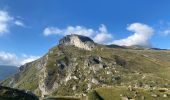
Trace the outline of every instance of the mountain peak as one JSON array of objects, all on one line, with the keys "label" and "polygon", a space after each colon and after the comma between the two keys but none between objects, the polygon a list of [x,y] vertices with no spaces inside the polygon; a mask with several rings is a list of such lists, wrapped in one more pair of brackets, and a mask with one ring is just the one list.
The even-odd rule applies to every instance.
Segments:
[{"label": "mountain peak", "polygon": [[59,42],[60,45],[72,45],[79,48],[87,50],[93,50],[91,49],[95,48],[95,44],[93,40],[88,37],[80,35],[74,34],[70,34],[72,35],[68,35],[62,38]]}]

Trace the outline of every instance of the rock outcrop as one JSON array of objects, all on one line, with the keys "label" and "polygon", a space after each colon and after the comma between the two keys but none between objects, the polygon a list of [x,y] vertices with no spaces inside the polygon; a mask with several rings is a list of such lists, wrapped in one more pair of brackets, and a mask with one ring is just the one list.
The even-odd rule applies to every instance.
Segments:
[{"label": "rock outcrop", "polygon": [[95,48],[95,44],[93,40],[92,41],[89,37],[73,34],[69,35],[68,35],[64,37],[64,38],[59,41],[59,44],[62,45],[72,45],[79,48],[87,50],[91,50]]}]

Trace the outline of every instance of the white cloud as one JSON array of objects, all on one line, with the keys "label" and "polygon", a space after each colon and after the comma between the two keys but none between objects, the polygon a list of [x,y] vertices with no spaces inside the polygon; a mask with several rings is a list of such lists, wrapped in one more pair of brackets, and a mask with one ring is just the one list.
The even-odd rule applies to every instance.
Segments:
[{"label": "white cloud", "polygon": [[8,13],[8,12],[0,10],[0,36],[5,34],[6,33],[10,32],[9,31],[9,25],[10,21],[14,20],[13,19],[13,17],[11,17]]},{"label": "white cloud", "polygon": [[163,31],[163,33],[165,36],[170,35],[170,29],[167,29]]},{"label": "white cloud", "polygon": [[15,23],[15,25],[23,27],[25,27],[24,23],[21,21],[19,20],[17,20],[13,23]]},{"label": "white cloud", "polygon": [[61,34],[63,31],[57,28],[53,27],[49,27],[45,28],[43,33],[44,33],[45,36],[56,34]]},{"label": "white cloud", "polygon": [[134,32],[134,34],[124,39],[116,40],[113,41],[114,44],[121,45],[130,46],[135,45],[146,46],[150,46],[150,40],[152,36],[154,33],[154,29],[151,27],[145,24],[139,23],[134,23],[130,25],[127,27],[127,30]]},{"label": "white cloud", "polygon": [[44,29],[43,33],[45,36],[54,35],[63,35],[63,36],[71,34],[75,34],[87,36],[93,38],[95,42],[101,43],[105,43],[109,41],[108,40],[112,39],[113,35],[112,37],[112,34],[108,33],[106,26],[102,24],[99,28],[98,30],[93,30],[95,29],[88,28],[81,26],[74,26],[76,27],[72,26],[68,26],[67,28],[63,29],[61,29],[57,27],[48,27]]},{"label": "white cloud", "polygon": [[23,22],[19,20],[18,20],[12,16],[6,11],[2,10],[0,10],[0,36],[1,36],[11,31],[9,29],[12,24],[22,27],[25,26]]},{"label": "white cloud", "polygon": [[31,62],[41,57],[37,56],[26,56],[25,58],[21,60],[20,65],[24,65],[26,63]]},{"label": "white cloud", "polygon": [[94,41],[98,43],[109,43],[111,39],[112,41],[113,38],[112,34],[110,34],[107,30],[106,26],[105,25],[101,25],[99,28],[99,31],[94,38]]},{"label": "white cloud", "polygon": [[94,41],[98,43],[106,43],[106,44],[110,42],[111,39],[112,41],[113,36],[110,34],[104,33],[100,33],[98,34],[94,37]]},{"label": "white cloud", "polygon": [[19,66],[24,64],[35,60],[41,57],[38,56],[32,56],[24,55],[20,57],[15,54],[7,52],[1,51],[0,52],[0,65],[12,65]]},{"label": "white cloud", "polygon": [[0,55],[0,64],[4,64],[2,65],[6,64],[11,65],[17,65],[17,62],[16,62],[18,58],[17,57],[16,55],[11,53],[6,52],[2,52],[1,50]]},{"label": "white cloud", "polygon": [[48,27],[44,29],[44,32],[43,32],[45,36],[56,34],[59,35],[64,35],[75,34],[88,36],[92,36],[95,32],[94,33],[93,29],[88,29],[84,27],[80,26],[74,26],[76,27],[70,26],[69,26],[65,29],[60,29],[56,27]]},{"label": "white cloud", "polygon": [[[88,28],[81,26],[68,26],[67,28],[61,29],[57,27],[49,27],[45,28],[43,33],[44,33],[45,36],[54,35],[61,35],[63,36],[71,34],[75,34],[87,36],[92,38],[95,42],[105,44],[111,43],[119,45],[130,46],[134,45],[147,46],[151,46],[150,41],[150,40],[154,33],[154,29],[151,27],[145,24],[139,23],[131,23],[127,28],[128,31],[135,32],[130,36],[129,36],[126,38],[118,40],[113,40],[113,35],[110,33],[108,31],[106,26],[102,24],[99,28],[98,30],[93,30],[95,29]],[[167,34],[169,34],[169,31],[164,32]]]}]

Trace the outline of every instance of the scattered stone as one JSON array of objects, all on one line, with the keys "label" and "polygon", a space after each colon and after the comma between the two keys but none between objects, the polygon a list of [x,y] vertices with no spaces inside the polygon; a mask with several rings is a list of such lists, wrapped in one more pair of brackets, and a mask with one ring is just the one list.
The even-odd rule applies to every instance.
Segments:
[{"label": "scattered stone", "polygon": [[71,75],[68,75],[65,79],[66,84],[70,79],[71,81]]},{"label": "scattered stone", "polygon": [[92,83],[97,84],[99,84],[98,80],[94,78],[92,79]]},{"label": "scattered stone", "polygon": [[74,85],[72,89],[74,92],[76,89],[76,85]]},{"label": "scattered stone", "polygon": [[151,86],[149,85],[145,85],[144,88],[149,89],[150,89]]},{"label": "scattered stone", "polygon": [[122,100],[135,100],[135,99],[128,97],[122,97]]},{"label": "scattered stone", "polygon": [[122,97],[122,100],[129,100],[128,97]]},{"label": "scattered stone", "polygon": [[113,73],[111,71],[107,71],[106,74],[108,75]]},{"label": "scattered stone", "polygon": [[168,94],[164,94],[163,96],[164,98],[168,97]]},{"label": "scattered stone", "polygon": [[151,94],[151,96],[156,98],[157,97],[159,96],[156,94]]},{"label": "scattered stone", "polygon": [[105,68],[105,65],[101,64],[100,64],[97,66],[101,69]]},{"label": "scattered stone", "polygon": [[78,78],[75,76],[73,76],[73,79],[77,80]]},{"label": "scattered stone", "polygon": [[129,87],[128,85],[128,90],[131,91],[133,91],[133,89],[131,85]]},{"label": "scattered stone", "polygon": [[92,84],[90,83],[89,82],[87,87],[89,88],[86,90],[91,90]]},{"label": "scattered stone", "polygon": [[143,79],[147,76],[143,75],[142,78]]},{"label": "scattered stone", "polygon": [[143,96],[140,98],[143,100],[145,100],[145,97]]}]

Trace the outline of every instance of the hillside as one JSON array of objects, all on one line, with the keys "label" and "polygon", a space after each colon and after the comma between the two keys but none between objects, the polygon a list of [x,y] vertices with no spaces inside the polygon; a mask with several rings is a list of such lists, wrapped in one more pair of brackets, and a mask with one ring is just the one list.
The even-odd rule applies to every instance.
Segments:
[{"label": "hillside", "polygon": [[16,73],[17,73],[18,67],[14,66],[0,65],[0,81],[5,79],[10,76]]},{"label": "hillside", "polygon": [[[60,40],[60,44],[52,48],[44,56],[37,60],[26,64],[20,67],[20,69],[18,73],[2,82],[1,85],[13,87],[21,89],[31,90],[32,91],[39,96],[44,97],[70,96],[77,97],[85,97],[91,95],[95,95],[95,93],[91,93],[92,90],[96,90],[102,98],[107,98],[107,94],[102,93],[101,87],[105,89],[109,88],[118,93],[116,96],[120,96],[114,99],[116,100],[123,95],[127,96],[132,95],[122,91],[127,88],[121,88],[123,87],[127,87],[131,90],[132,88],[137,90],[144,91],[148,93],[138,93],[145,98],[149,98],[152,97],[164,100],[170,99],[169,94],[170,96],[169,88],[170,90],[170,51],[166,50],[144,49],[138,49],[131,47],[130,48],[113,45],[101,45],[93,42],[90,38],[78,35],[69,35]],[[163,92],[156,92],[160,89],[164,89]],[[110,93],[110,91],[106,91],[105,93]],[[132,99],[136,97],[131,96]],[[118,87],[119,89],[115,88],[113,87]],[[141,100],[138,97],[137,100]],[[105,99],[103,100],[109,100]]]},{"label": "hillside", "polygon": [[116,86],[114,87],[104,87],[98,88],[92,91],[88,94],[88,100],[169,100],[168,95],[170,92],[169,92],[165,89],[161,88],[163,89],[157,89],[153,90],[153,89],[140,88],[136,88],[121,86]]}]

